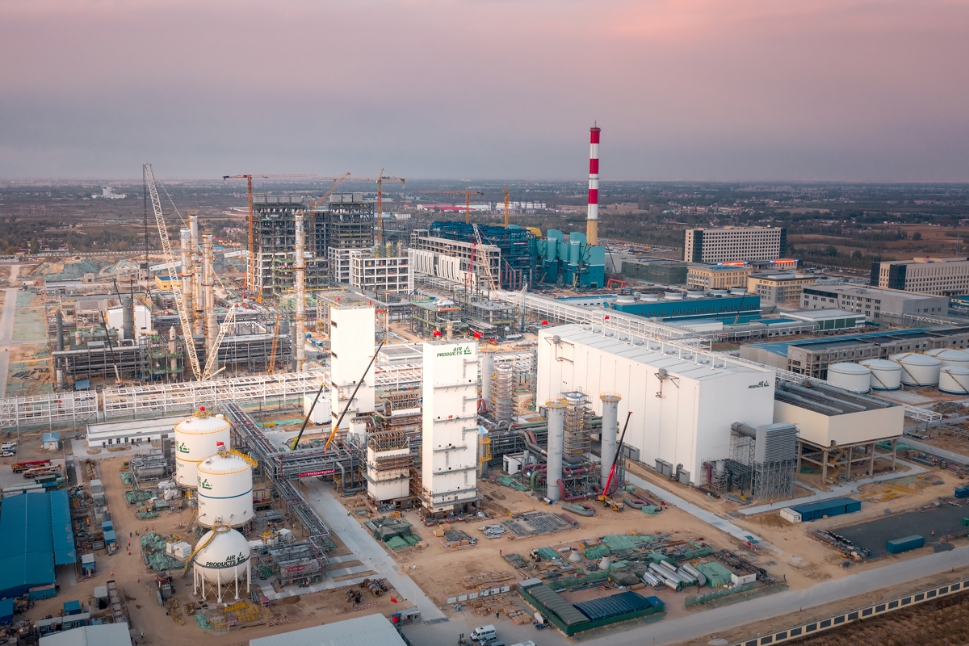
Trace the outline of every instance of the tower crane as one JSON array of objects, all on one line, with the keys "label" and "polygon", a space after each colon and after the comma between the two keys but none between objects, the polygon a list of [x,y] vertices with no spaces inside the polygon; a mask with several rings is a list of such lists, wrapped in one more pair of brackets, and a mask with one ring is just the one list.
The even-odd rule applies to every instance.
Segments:
[{"label": "tower crane", "polygon": [[509,225],[510,194],[508,188],[507,182],[504,191],[504,228],[508,229]]},{"label": "tower crane", "polygon": [[393,181],[399,181],[403,186],[405,183],[405,179],[392,176],[385,176],[383,167],[376,180],[378,189],[377,204],[377,216],[378,222],[376,238],[376,244],[381,245],[383,241],[382,194],[382,183],[384,180]]},{"label": "tower crane", "polygon": [[194,340],[191,323],[185,305],[181,281],[177,279],[174,258],[157,188],[155,184],[151,163],[142,165],[162,245],[164,257],[171,280],[172,291],[181,323],[183,336],[192,371],[196,380],[201,380],[202,372],[199,362]]},{"label": "tower crane", "polygon": [[469,190],[455,190],[433,191],[424,191],[425,193],[434,194],[456,195],[461,194],[465,195],[466,199],[466,224],[470,224],[470,197],[472,194],[479,195],[484,195],[484,192],[467,189]]},{"label": "tower crane", "polygon": [[254,289],[255,281],[255,227],[252,184],[254,178],[266,179],[285,178],[301,178],[330,179],[311,174],[242,174],[223,176],[223,180],[234,179],[247,179],[248,215],[248,246],[247,272],[244,287],[247,291]]}]

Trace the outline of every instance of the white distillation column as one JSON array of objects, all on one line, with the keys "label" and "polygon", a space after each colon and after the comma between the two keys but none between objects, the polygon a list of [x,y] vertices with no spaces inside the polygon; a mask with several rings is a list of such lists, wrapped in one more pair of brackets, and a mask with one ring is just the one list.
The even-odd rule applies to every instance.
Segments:
[{"label": "white distillation column", "polygon": [[599,395],[602,402],[601,458],[600,469],[600,486],[604,489],[610,473],[616,454],[618,423],[618,406],[621,396],[614,393],[604,393]]},{"label": "white distillation column", "polygon": [[198,335],[203,334],[204,302],[202,288],[203,277],[202,276],[201,243],[199,235],[199,221],[198,214],[192,213],[190,217],[190,261],[192,268],[192,301],[194,305],[194,313],[192,314],[193,334]]},{"label": "white distillation column", "polygon": [[296,361],[296,371],[301,372],[305,366],[305,298],[304,294],[305,286],[304,281],[305,267],[303,223],[303,212],[298,212],[294,214],[295,222],[295,252],[294,271],[295,303],[296,313],[295,317],[296,331],[295,357]]},{"label": "white distillation column", "polygon": [[207,355],[213,350],[218,333],[217,317],[215,308],[214,285],[213,256],[213,237],[210,233],[203,236],[203,272],[204,308],[206,324],[206,345]]},{"label": "white distillation column", "polygon": [[192,271],[193,267],[191,247],[192,242],[191,233],[191,229],[183,227],[180,231],[180,239],[182,286],[183,297],[190,320],[194,317],[194,303],[193,298],[194,294],[193,277]]},{"label": "white distillation column", "polygon": [[562,493],[559,483],[562,477],[562,464],[564,433],[564,418],[566,403],[563,399],[552,399],[545,402],[548,414],[547,466],[546,473],[547,488],[546,495],[551,501],[557,501],[561,499]]},{"label": "white distillation column", "polygon": [[480,362],[481,366],[480,372],[481,386],[481,398],[490,412],[491,404],[493,383],[492,383],[494,368],[494,351],[489,347],[482,347],[479,351]]}]

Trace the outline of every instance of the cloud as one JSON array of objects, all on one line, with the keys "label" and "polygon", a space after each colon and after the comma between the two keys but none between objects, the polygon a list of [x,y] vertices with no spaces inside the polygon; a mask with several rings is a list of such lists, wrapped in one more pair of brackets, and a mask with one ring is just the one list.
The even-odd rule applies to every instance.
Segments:
[{"label": "cloud", "polygon": [[0,177],[140,175],[140,162],[151,158],[169,176],[214,177],[231,172],[376,172],[381,166],[404,177],[583,178],[589,127],[597,119],[603,128],[603,177],[617,179],[784,179],[969,180],[969,4],[939,0],[913,2],[852,0],[786,3],[764,0],[675,0],[590,2],[575,0],[357,0],[353,3],[318,1],[6,0],[0,7]]}]

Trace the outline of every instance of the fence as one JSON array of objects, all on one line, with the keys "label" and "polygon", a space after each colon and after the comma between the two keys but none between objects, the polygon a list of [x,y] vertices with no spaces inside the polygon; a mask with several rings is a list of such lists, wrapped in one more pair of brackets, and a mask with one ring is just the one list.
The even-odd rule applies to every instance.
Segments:
[{"label": "fence", "polygon": [[886,602],[882,602],[829,617],[825,619],[810,622],[786,629],[732,643],[730,646],[759,646],[786,643],[840,627],[865,619],[890,613],[899,609],[923,603],[969,590],[969,578],[960,581],[913,593]]}]

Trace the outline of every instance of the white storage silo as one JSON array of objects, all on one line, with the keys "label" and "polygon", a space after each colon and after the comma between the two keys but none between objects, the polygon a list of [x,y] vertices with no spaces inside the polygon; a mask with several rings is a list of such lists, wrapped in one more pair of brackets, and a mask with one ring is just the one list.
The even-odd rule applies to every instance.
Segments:
[{"label": "white storage silo", "polygon": [[870,367],[853,363],[836,363],[828,365],[827,376],[827,382],[833,385],[852,392],[865,393],[869,392],[872,380]]},{"label": "white storage silo", "polygon": [[869,368],[871,372],[871,380],[870,385],[873,390],[896,390],[900,388],[901,384],[901,376],[902,370],[900,365],[896,362],[884,359],[874,359],[870,360],[861,361],[860,364]]},{"label": "white storage silo", "polygon": [[939,382],[941,363],[940,359],[919,353],[900,353],[890,356],[891,360],[899,364],[901,368],[901,383],[906,385],[923,387],[928,386],[937,386]]},{"label": "white storage silo", "polygon": [[943,367],[950,366],[959,366],[965,368],[969,368],[969,353],[955,348],[938,348],[924,352],[926,355],[935,357],[940,360]]},{"label": "white storage silo", "polygon": [[250,564],[250,549],[248,541],[241,533],[225,525],[218,525],[200,538],[193,564],[194,591],[197,595],[201,590],[201,599],[206,600],[206,583],[210,584],[209,593],[214,586],[219,604],[223,601],[223,586],[235,585],[235,600],[239,599],[239,583],[244,580],[248,596],[251,581]]},{"label": "white storage silo", "polygon": [[240,528],[254,518],[252,464],[240,455],[230,453],[222,446],[217,454],[206,459],[197,465],[198,482],[198,524],[207,527],[212,527],[218,523]]},{"label": "white storage silo", "polygon": [[945,366],[940,369],[939,391],[949,394],[964,395],[969,394],[969,368],[961,366]]},{"label": "white storage silo", "polygon": [[203,406],[195,415],[175,425],[174,434],[176,453],[176,466],[175,479],[181,486],[195,488],[198,482],[197,466],[205,459],[217,453],[219,444],[228,447],[230,442],[230,424],[220,415],[209,415]]}]

